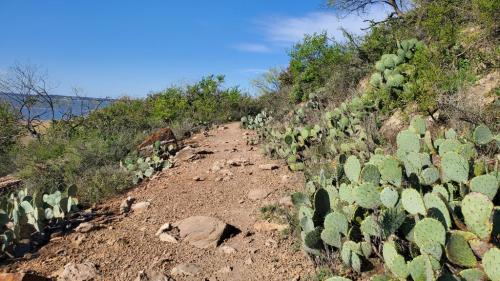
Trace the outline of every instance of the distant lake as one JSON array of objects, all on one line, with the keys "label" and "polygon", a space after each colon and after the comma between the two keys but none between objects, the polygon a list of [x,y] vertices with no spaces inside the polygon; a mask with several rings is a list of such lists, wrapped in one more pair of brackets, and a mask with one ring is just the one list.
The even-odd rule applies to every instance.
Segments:
[{"label": "distant lake", "polygon": [[[64,117],[64,115],[70,113],[73,115],[85,115],[98,108],[105,107],[114,102],[116,100],[103,98],[92,98],[84,97],[66,96],[54,95],[51,96],[54,103],[55,110],[54,114],[56,119],[60,119]],[[48,120],[52,118],[52,113],[47,104],[42,103],[36,104],[31,108],[31,116],[40,115],[40,120]],[[11,104],[14,108],[19,109],[21,105],[18,100],[23,96],[12,94],[0,93],[0,101],[5,101]],[[26,117],[29,113],[25,108],[22,113]]]}]

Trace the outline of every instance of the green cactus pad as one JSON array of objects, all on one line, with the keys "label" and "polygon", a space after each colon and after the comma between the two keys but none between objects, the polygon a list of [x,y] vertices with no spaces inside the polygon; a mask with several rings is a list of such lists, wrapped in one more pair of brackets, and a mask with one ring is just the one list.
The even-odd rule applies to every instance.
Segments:
[{"label": "green cactus pad", "polygon": [[388,186],[387,186],[381,191],[380,196],[380,198],[383,205],[388,208],[392,208],[395,207],[398,202],[399,198],[399,194],[398,194],[397,190],[392,187]]},{"label": "green cactus pad", "polygon": [[402,205],[407,212],[413,215],[419,214],[424,215],[426,214],[426,209],[422,197],[418,191],[412,188],[407,188],[402,191],[401,199]]},{"label": "green cactus pad", "polygon": [[350,156],[345,163],[344,168],[345,173],[348,178],[351,182],[351,183],[355,183],[358,182],[361,170],[361,165],[359,159],[355,156]]},{"label": "green cactus pad", "polygon": [[445,249],[448,260],[457,265],[464,267],[474,267],[478,264],[474,254],[469,245],[466,239],[461,235],[457,233],[452,233],[450,235]]},{"label": "green cactus pad", "polygon": [[299,207],[303,205],[308,206],[312,205],[311,204],[309,197],[305,194],[300,192],[296,192],[291,195],[292,202],[294,206]]},{"label": "green cactus pad", "polygon": [[381,204],[380,197],[380,195],[376,187],[373,183],[369,182],[366,182],[355,188],[354,189],[354,195],[356,203],[360,206],[366,209],[373,209],[377,207]]},{"label": "green cactus pad", "polygon": [[402,130],[397,136],[396,142],[397,142],[398,149],[399,151],[408,152],[419,152],[420,148],[420,140],[419,136],[415,133],[409,130]]},{"label": "green cactus pad", "polygon": [[428,211],[428,216],[436,219],[440,221],[447,230],[451,227],[451,218],[448,209],[446,205],[441,198],[437,194],[433,193],[426,193],[424,196],[424,200],[425,206]]},{"label": "green cactus pad", "polygon": [[408,268],[405,260],[403,256],[399,255],[396,249],[394,242],[389,241],[384,243],[383,248],[383,256],[385,263],[391,272],[397,277],[402,279],[406,279],[409,274]]},{"label": "green cactus pad", "polygon": [[364,241],[360,243],[360,247],[363,255],[365,258],[368,258],[372,255],[373,251],[372,244],[369,242]]},{"label": "green cactus pad", "polygon": [[414,228],[414,233],[413,233],[415,242],[422,252],[430,255],[438,260],[440,259],[442,254],[442,250],[441,246],[445,246],[446,235],[446,231],[444,227],[438,220],[431,218],[425,218],[417,223]]},{"label": "green cactus pad", "polygon": [[299,208],[298,215],[299,223],[302,229],[306,232],[312,231],[314,228],[314,224],[312,219],[313,215],[313,210],[310,208],[306,206],[302,206]]},{"label": "green cactus pad", "polygon": [[324,228],[326,229],[330,229],[343,234],[347,236],[348,228],[348,221],[345,215],[339,212],[332,212],[325,217]]},{"label": "green cactus pad", "polygon": [[407,177],[410,177],[411,174],[420,175],[422,168],[424,165],[423,161],[422,163],[422,158],[419,153],[414,152],[410,152],[408,153],[404,153],[398,157],[403,160],[404,164],[405,170]]},{"label": "green cactus pad", "polygon": [[500,249],[497,248],[493,248],[486,252],[483,258],[482,263],[484,269],[488,277],[493,281],[499,281],[500,279],[500,268],[499,264],[500,258]]},{"label": "green cactus pad", "polygon": [[342,245],[341,236],[342,235],[338,232],[330,229],[325,228],[321,233],[321,238],[323,242],[329,245],[340,249]]},{"label": "green cactus pad", "polygon": [[322,247],[321,236],[320,238],[321,232],[321,228],[318,227],[313,230],[306,233],[304,239],[304,245],[309,248],[314,249],[319,249]]},{"label": "green cactus pad", "polygon": [[344,183],[340,185],[339,190],[339,195],[340,199],[350,204],[352,204],[355,202],[354,191],[353,187]]},{"label": "green cactus pad", "polygon": [[475,268],[471,269],[466,269],[459,272],[459,276],[463,278],[464,280],[465,281],[485,281],[488,279],[487,278],[484,272],[479,269]]},{"label": "green cactus pad", "polygon": [[471,191],[481,193],[487,196],[490,200],[494,199],[497,193],[499,185],[498,179],[494,175],[490,174],[485,174],[487,175],[483,175],[475,177],[470,181],[470,185]]},{"label": "green cactus pad", "polygon": [[406,214],[402,208],[390,208],[382,211],[379,219],[379,223],[381,227],[382,233],[384,238],[388,237],[397,231],[403,224],[406,218]]},{"label": "green cactus pad", "polygon": [[398,161],[395,159],[391,157],[386,157],[380,164],[379,169],[382,179],[388,183],[392,184],[396,186],[400,186],[401,185],[402,177],[402,171]]},{"label": "green cactus pad", "polygon": [[293,163],[289,164],[289,167],[291,171],[302,171],[306,168],[305,167],[304,163],[300,162],[296,162],[298,163]]},{"label": "green cactus pad", "polygon": [[415,258],[411,261],[408,264],[408,268],[413,281],[431,281],[435,280],[434,272],[431,264],[429,256],[428,256],[424,254]]},{"label": "green cactus pad", "polygon": [[489,128],[484,125],[479,125],[481,126],[476,127],[473,133],[473,138],[475,143],[479,145],[483,145],[487,144],[493,140],[493,135]]},{"label": "green cactus pad", "polygon": [[362,222],[360,226],[361,232],[366,236],[373,236],[377,237],[381,236],[381,229],[379,224],[375,216],[374,215],[370,215],[365,218]]},{"label": "green cactus pad", "polygon": [[443,198],[447,201],[451,200],[450,199],[450,196],[447,189],[444,186],[440,185],[434,185],[432,191],[434,194],[443,196]]},{"label": "green cactus pad", "polygon": [[366,164],[362,170],[361,174],[361,178],[363,182],[370,182],[376,185],[378,185],[380,181],[380,173],[377,166],[372,164]]},{"label": "green cactus pad", "polygon": [[492,231],[493,226],[490,220],[493,212],[493,203],[489,200],[487,196],[481,193],[474,192],[465,196],[462,201],[462,213],[464,217],[465,223],[470,231],[471,231],[475,234],[480,238],[485,240],[489,239]]},{"label": "green cactus pad", "polygon": [[438,180],[440,176],[439,171],[435,166],[432,166],[425,168],[421,173],[419,178],[422,185],[429,185],[429,186],[433,184]]},{"label": "green cactus pad", "polygon": [[445,139],[447,140],[443,140],[439,145],[439,151],[438,149],[439,155],[443,156],[446,153],[451,151],[458,152],[460,149],[462,145],[458,140],[454,139]]},{"label": "green cactus pad", "polygon": [[414,116],[410,122],[410,126],[412,130],[416,133],[420,135],[424,135],[426,131],[426,121],[420,116]]},{"label": "green cactus pad", "polygon": [[456,131],[453,129],[452,128],[448,129],[445,133],[445,138],[448,139],[456,139],[457,137]]},{"label": "green cactus pad", "polygon": [[451,151],[444,154],[441,159],[441,164],[443,173],[444,181],[451,180],[460,183],[464,183],[468,181],[469,168],[468,161],[457,153]]}]

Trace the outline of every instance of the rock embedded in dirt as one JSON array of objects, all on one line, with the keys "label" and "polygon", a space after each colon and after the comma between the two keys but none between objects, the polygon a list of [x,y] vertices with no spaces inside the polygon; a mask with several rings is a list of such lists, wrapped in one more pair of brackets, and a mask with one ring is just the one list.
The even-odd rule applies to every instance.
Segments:
[{"label": "rock embedded in dirt", "polygon": [[248,192],[247,196],[249,199],[254,201],[264,199],[270,194],[270,192],[269,190],[259,189],[253,189]]},{"label": "rock embedded in dirt", "polygon": [[88,262],[78,264],[74,263],[69,263],[64,266],[62,273],[58,276],[57,281],[91,281],[102,280],[99,272],[94,264],[89,262]]},{"label": "rock embedded in dirt", "polygon": [[149,208],[149,207],[151,204],[150,202],[144,201],[142,202],[134,203],[131,207],[131,209],[135,212],[142,212]]},{"label": "rock embedded in dirt", "polygon": [[174,244],[178,243],[178,239],[173,236],[167,233],[161,233],[159,236],[160,241],[165,242],[174,243]]},{"label": "rock embedded in dirt", "polygon": [[172,229],[172,225],[170,223],[166,223],[162,225],[155,234],[155,236],[159,236],[160,234],[164,232],[169,231]]},{"label": "rock embedded in dirt", "polygon": [[250,257],[246,259],[244,263],[246,264],[244,265],[249,265],[253,264],[253,259]]},{"label": "rock embedded in dirt", "polygon": [[262,170],[274,170],[279,168],[280,167],[276,164],[264,164],[259,166],[259,168]]},{"label": "rock embedded in dirt", "polygon": [[192,245],[198,248],[204,249],[207,248],[213,248],[217,247],[223,236],[225,231],[228,227],[228,225],[222,221],[216,218],[204,216],[193,216],[175,223],[174,226],[179,229],[179,234],[180,238]]},{"label": "rock embedded in dirt", "polygon": [[257,231],[263,232],[282,231],[289,227],[285,224],[279,224],[266,221],[259,221],[261,222],[256,222],[254,225],[254,229]]},{"label": "rock embedded in dirt", "polygon": [[230,273],[231,271],[232,273],[233,268],[230,266],[226,266],[222,268],[219,271],[219,273],[226,274]]},{"label": "rock embedded in dirt", "polygon": [[51,280],[47,278],[39,275],[26,273],[0,273],[0,280],[3,281],[49,281]]},{"label": "rock embedded in dirt", "polygon": [[202,176],[197,176],[192,179],[195,181],[205,181],[206,178]]},{"label": "rock embedded in dirt", "polygon": [[127,199],[123,200],[120,206],[120,213],[127,213],[129,212],[131,207],[135,200],[134,198],[129,196]]},{"label": "rock embedded in dirt", "polygon": [[144,270],[139,272],[137,278],[136,277],[135,281],[173,281],[175,280],[168,276],[163,273],[151,270]]},{"label": "rock embedded in dirt", "polygon": [[232,248],[234,247],[226,246],[221,246],[219,250],[223,253],[226,254],[230,255],[236,253],[236,249]]},{"label": "rock embedded in dirt", "polygon": [[89,222],[84,222],[80,224],[75,228],[75,230],[76,232],[85,233],[89,232],[95,229],[95,225]]},{"label": "rock embedded in dirt", "polygon": [[185,264],[180,264],[174,267],[171,271],[171,275],[177,276],[180,275],[194,276],[200,273],[201,272],[200,268],[196,265],[195,264],[183,263]]}]

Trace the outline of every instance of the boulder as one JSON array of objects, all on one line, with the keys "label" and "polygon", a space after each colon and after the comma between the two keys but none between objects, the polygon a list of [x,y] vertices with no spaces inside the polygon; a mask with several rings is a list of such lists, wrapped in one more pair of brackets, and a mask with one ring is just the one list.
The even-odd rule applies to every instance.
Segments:
[{"label": "boulder", "polygon": [[76,232],[85,233],[89,232],[95,229],[95,225],[89,222],[84,222],[80,224],[75,228],[75,230]]},{"label": "boulder", "polygon": [[175,136],[173,132],[170,128],[162,128],[146,138],[137,148],[140,150],[149,146],[151,146],[157,142],[158,140],[162,145],[169,144],[176,144],[176,140]]},{"label": "boulder", "polygon": [[91,281],[102,280],[99,272],[94,264],[89,262],[88,262],[78,264],[74,263],[69,263],[64,266],[62,273],[58,276],[57,281]]},{"label": "boulder", "polygon": [[127,199],[123,200],[120,206],[120,211],[123,215],[123,213],[127,213],[129,212],[131,207],[135,200],[134,198],[129,196]]},{"label": "boulder", "polygon": [[161,233],[159,236],[160,241],[165,242],[174,243],[174,244],[178,243],[178,239],[173,236],[167,233]]},{"label": "boulder", "polygon": [[144,201],[143,202],[139,202],[132,205],[131,208],[134,212],[142,212],[149,208],[149,207],[151,204],[150,202]]},{"label": "boulder", "polygon": [[155,234],[155,236],[158,236],[164,232],[169,231],[172,229],[172,225],[170,223],[166,223],[162,225]]},{"label": "boulder", "polygon": [[203,216],[193,216],[175,223],[174,226],[179,229],[179,234],[180,238],[192,245],[198,248],[213,248],[217,247],[223,236],[228,227],[228,225],[222,221],[216,218]]}]

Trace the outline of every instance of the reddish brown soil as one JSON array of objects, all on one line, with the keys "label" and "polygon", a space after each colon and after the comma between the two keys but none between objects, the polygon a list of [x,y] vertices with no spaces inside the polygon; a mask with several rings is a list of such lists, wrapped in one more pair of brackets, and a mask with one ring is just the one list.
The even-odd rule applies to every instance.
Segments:
[{"label": "reddish brown soil", "polygon": [[[189,141],[197,146],[215,152],[201,159],[193,161],[179,161],[175,167],[159,174],[151,180],[140,185],[127,193],[106,202],[104,206],[117,210],[124,198],[131,195],[138,201],[150,201],[151,205],[147,211],[141,213],[133,212],[105,225],[100,229],[83,234],[72,233],[49,243],[41,249],[35,257],[9,265],[7,270],[33,270],[48,276],[53,274],[70,262],[91,262],[97,265],[102,273],[104,280],[134,280],[140,270],[151,269],[169,274],[172,268],[181,263],[191,263],[199,266],[201,272],[194,277],[184,276],[174,276],[175,280],[297,280],[313,273],[313,264],[294,243],[295,238],[276,232],[255,231],[254,226],[255,222],[262,220],[261,207],[277,201],[281,198],[301,188],[304,180],[300,174],[292,174],[281,162],[268,159],[259,152],[256,146],[252,151],[246,143],[244,133],[237,123],[227,125],[227,129],[210,131],[208,138],[202,134],[196,135]],[[223,253],[219,249],[198,249],[184,242],[173,244],[160,241],[154,234],[162,224],[176,221],[195,215],[213,216],[241,230],[239,234],[226,240],[221,244],[236,248],[236,253],[230,255]],[[234,167],[223,167],[233,174],[232,179],[219,180],[221,172],[210,172],[210,168],[217,162],[240,158],[248,160],[253,165]],[[254,188],[270,189],[270,195],[265,199],[254,201],[248,200],[247,193]],[[276,163],[280,167],[275,170],[261,170],[258,165]],[[228,273],[219,272],[223,267],[231,266],[232,271]],[[205,177],[205,181],[195,181],[193,177]],[[253,261],[250,265],[247,261],[250,257]],[[288,180],[282,179],[285,175],[289,176]],[[79,239],[83,239],[81,243],[75,243]]]}]

